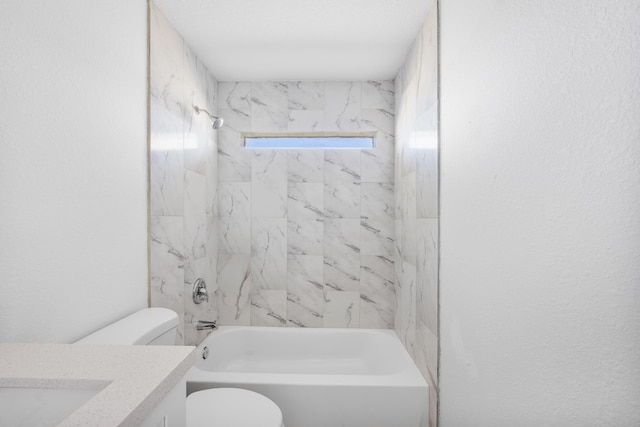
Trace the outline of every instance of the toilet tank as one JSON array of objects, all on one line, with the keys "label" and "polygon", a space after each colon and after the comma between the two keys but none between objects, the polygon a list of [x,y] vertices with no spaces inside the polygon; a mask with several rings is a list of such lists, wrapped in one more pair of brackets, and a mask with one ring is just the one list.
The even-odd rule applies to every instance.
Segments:
[{"label": "toilet tank", "polygon": [[141,310],[132,314],[93,333],[77,341],[76,344],[100,344],[123,345],[174,345],[176,340],[176,331],[178,323],[178,316],[174,311],[164,308],[153,307]]}]

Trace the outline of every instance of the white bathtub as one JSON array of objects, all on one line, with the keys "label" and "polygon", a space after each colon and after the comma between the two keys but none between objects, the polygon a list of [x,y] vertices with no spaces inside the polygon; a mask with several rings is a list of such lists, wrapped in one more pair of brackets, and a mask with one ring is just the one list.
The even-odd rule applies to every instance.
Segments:
[{"label": "white bathtub", "polygon": [[[272,399],[282,410],[286,427],[428,427],[428,386],[394,332],[389,330],[286,328],[224,326],[212,333],[198,348],[198,359],[187,375],[187,393],[215,387],[235,387],[256,391]],[[205,346],[210,351],[206,361],[202,357]]]}]

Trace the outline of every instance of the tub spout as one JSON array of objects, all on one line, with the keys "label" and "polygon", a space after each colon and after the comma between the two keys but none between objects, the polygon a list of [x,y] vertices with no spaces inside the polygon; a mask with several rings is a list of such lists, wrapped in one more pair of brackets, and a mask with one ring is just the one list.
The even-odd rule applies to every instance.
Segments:
[{"label": "tub spout", "polygon": [[204,321],[201,320],[197,321],[196,329],[199,330],[208,330],[208,329],[212,330],[216,330],[218,326],[217,325],[217,321]]}]

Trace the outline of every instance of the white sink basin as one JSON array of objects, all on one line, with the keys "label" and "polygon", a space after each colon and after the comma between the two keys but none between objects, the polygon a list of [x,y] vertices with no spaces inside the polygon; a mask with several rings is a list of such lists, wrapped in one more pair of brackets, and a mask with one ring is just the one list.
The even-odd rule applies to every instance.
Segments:
[{"label": "white sink basin", "polygon": [[102,390],[91,389],[34,388],[14,387],[0,387],[0,426],[7,427],[41,427],[56,426],[69,415],[74,412]]}]

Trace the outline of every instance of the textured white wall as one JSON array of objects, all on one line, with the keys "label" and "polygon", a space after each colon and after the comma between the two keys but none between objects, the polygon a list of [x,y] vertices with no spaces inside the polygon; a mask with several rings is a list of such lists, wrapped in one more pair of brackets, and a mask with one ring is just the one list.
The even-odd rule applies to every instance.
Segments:
[{"label": "textured white wall", "polygon": [[0,179],[0,341],[36,341],[69,342],[147,304],[146,75],[147,69],[146,2],[142,0],[71,0],[52,2],[10,0],[0,2]]},{"label": "textured white wall", "polygon": [[441,2],[441,330],[440,413],[442,426],[551,426],[640,425],[640,113],[639,55],[640,47],[640,5],[637,0],[560,2],[551,0],[491,1],[446,0]]}]

